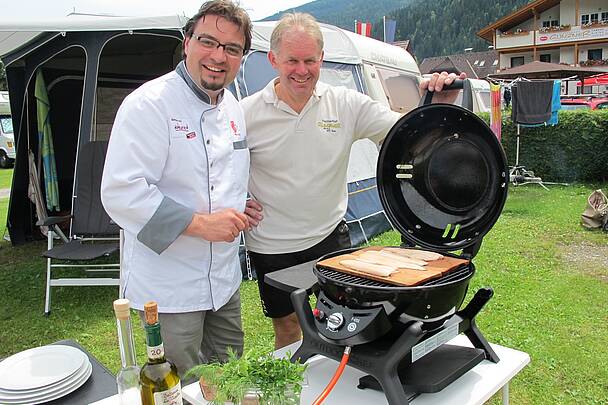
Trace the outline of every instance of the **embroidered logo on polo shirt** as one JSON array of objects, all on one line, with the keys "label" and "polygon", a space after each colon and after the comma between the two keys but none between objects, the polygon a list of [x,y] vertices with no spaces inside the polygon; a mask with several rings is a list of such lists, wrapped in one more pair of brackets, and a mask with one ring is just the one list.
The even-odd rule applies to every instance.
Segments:
[{"label": "embroidered logo on polo shirt", "polygon": [[319,129],[329,134],[334,134],[338,132],[338,131],[342,126],[342,125],[339,121],[334,119],[335,120],[323,120],[317,121],[317,125]]}]

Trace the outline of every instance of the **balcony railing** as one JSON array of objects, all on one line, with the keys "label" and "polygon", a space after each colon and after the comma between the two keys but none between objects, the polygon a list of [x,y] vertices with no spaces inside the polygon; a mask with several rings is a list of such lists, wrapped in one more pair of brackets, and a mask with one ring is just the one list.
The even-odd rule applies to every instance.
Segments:
[{"label": "balcony railing", "polygon": [[591,24],[584,26],[576,26],[564,25],[557,27],[545,27],[535,31],[516,30],[516,31],[499,32],[496,38],[496,50],[520,47],[527,47],[565,43],[602,39],[608,40],[608,23],[602,21],[597,23]]}]

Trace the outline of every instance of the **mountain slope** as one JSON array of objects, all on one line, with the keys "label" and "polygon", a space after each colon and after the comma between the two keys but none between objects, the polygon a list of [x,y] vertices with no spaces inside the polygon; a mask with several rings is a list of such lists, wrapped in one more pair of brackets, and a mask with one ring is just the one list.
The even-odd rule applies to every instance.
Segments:
[{"label": "mountain slope", "polygon": [[[418,1],[408,6],[392,12],[389,17],[397,20],[396,35],[397,39],[410,39],[414,54],[420,62],[426,57],[462,53],[465,48],[472,48],[476,51],[484,51],[490,45],[476,35],[477,31],[528,3],[528,0],[428,0],[424,1]],[[381,32],[382,28],[381,20],[374,23],[375,32]]]},{"label": "mountain slope", "polygon": [[[286,11],[308,12],[320,21],[353,31],[355,20],[373,22],[372,36],[378,39],[382,39],[382,15],[397,20],[396,40],[410,40],[413,51],[419,62],[426,57],[462,53],[465,48],[472,48],[476,51],[487,50],[488,43],[475,35],[480,29],[528,3],[529,0],[362,0],[317,0]],[[265,20],[277,20],[282,12],[266,18]]]},{"label": "mountain slope", "polygon": [[317,0],[294,8],[282,11],[264,19],[264,21],[276,20],[286,11],[292,11],[303,12],[311,14],[320,21],[353,31],[355,20],[370,22],[380,21],[383,16],[408,4],[417,0],[379,0],[375,1],[365,0]]}]

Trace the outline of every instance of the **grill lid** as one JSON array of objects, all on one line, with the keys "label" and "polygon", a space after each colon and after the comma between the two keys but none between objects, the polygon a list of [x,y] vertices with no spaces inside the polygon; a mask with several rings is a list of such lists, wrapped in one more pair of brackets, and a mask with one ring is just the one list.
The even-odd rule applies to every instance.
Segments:
[{"label": "grill lid", "polygon": [[471,246],[481,239],[492,227],[502,211],[507,195],[508,173],[506,157],[501,145],[487,124],[470,111],[458,106],[446,104],[422,105],[401,118],[391,129],[382,145],[377,164],[377,180],[380,199],[390,222],[409,243],[433,250],[451,251]]}]

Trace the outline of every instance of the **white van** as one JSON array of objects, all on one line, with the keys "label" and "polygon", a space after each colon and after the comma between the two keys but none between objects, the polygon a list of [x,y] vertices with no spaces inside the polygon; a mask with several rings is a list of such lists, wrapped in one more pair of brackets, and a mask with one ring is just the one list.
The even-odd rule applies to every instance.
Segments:
[{"label": "white van", "polygon": [[12,166],[15,159],[15,150],[13,128],[8,92],[6,91],[0,91],[0,168],[7,168]]}]

